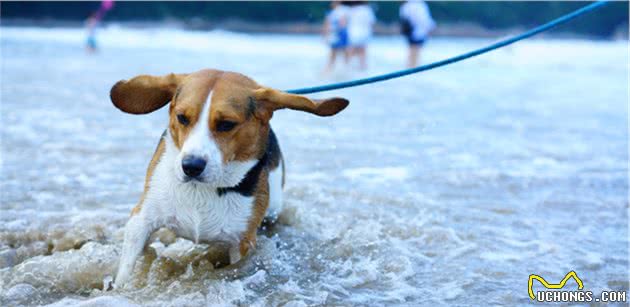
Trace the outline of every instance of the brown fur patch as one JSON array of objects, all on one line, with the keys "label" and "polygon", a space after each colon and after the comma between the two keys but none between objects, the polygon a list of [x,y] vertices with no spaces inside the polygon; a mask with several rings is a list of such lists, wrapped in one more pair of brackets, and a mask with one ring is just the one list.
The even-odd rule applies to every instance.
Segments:
[{"label": "brown fur patch", "polygon": [[[176,91],[177,94],[170,105],[169,127],[174,142],[177,147],[181,149],[188,135],[199,119],[208,96],[213,87],[215,80],[223,73],[216,70],[203,70],[189,75],[184,83],[180,84]],[[181,124],[177,119],[177,115],[184,115],[190,122],[186,125]]]},{"label": "brown fur patch", "polygon": [[143,203],[150,187],[150,182],[153,175],[155,169],[159,161],[165,150],[165,143],[164,139],[166,135],[166,131],[162,136],[154,153],[147,169],[145,180],[144,189],[140,199],[137,205],[132,209],[131,214],[132,216],[137,214],[141,211]]},{"label": "brown fur patch", "polygon": [[110,92],[110,99],[116,107],[125,112],[133,114],[144,114],[152,112],[166,105],[171,99],[179,83],[186,78],[186,74],[171,74],[159,77],[146,75],[138,76],[129,80],[122,80],[116,83],[112,88]]},{"label": "brown fur patch", "polygon": [[250,250],[256,246],[256,236],[258,227],[260,226],[264,218],[269,202],[268,170],[264,169],[259,178],[259,181],[256,187],[254,204],[253,205],[253,213],[248,223],[247,229],[243,235],[239,248],[242,257],[245,257]]},{"label": "brown fur patch", "polygon": [[[232,161],[245,161],[259,158],[263,155],[269,129],[269,123],[256,116],[256,106],[252,99],[252,95],[255,89],[259,87],[254,81],[240,74],[227,72],[217,81],[212,92],[212,103],[210,111],[209,127],[216,142],[224,157],[224,163]],[[236,127],[230,131],[221,132],[216,130],[216,125],[222,121],[229,121],[237,123]]]}]

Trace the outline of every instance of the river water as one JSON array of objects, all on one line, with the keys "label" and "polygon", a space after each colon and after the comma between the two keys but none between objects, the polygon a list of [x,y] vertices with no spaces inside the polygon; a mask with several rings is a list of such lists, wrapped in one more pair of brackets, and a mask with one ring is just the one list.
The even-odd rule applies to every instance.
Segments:
[{"label": "river water", "polygon": [[[266,85],[286,90],[385,72],[403,67],[405,46],[401,38],[376,38],[369,47],[370,67],[367,73],[340,69],[327,77],[321,75],[326,49],[316,36],[250,35],[232,33],[110,27],[99,32],[100,53],[84,54],[82,30],[0,27],[1,56],[0,305],[106,306],[253,305],[261,306],[350,305],[528,305],[527,280],[534,273],[555,284],[573,269],[589,291],[628,290],[628,42],[532,39],[465,62],[397,80],[312,96],[346,96],[352,103],[336,117],[321,118],[293,111],[277,111],[272,122],[286,159],[285,208],[277,225],[260,233],[257,251],[236,266],[214,270],[209,261],[218,252],[210,246],[197,245],[161,231],[137,263],[133,289],[102,291],[104,281],[114,275],[120,253],[123,227],[142,190],[145,169],[167,121],[166,109],[144,116],[125,115],[112,106],[107,93],[114,82],[140,74],[161,74],[216,68],[241,72]],[[432,62],[490,43],[486,40],[437,38],[429,42],[422,60]]]}]

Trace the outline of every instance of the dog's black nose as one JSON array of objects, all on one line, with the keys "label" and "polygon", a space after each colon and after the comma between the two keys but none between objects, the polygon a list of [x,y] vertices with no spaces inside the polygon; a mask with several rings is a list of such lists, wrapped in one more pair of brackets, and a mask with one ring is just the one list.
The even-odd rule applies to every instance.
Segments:
[{"label": "dog's black nose", "polygon": [[185,156],[182,161],[182,168],[184,173],[188,176],[192,178],[198,177],[204,170],[206,165],[206,160],[195,156]]}]

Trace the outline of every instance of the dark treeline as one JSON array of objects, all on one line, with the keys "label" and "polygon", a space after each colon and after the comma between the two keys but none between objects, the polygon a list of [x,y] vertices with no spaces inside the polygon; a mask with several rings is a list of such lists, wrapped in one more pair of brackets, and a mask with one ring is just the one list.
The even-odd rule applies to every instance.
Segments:
[{"label": "dark treeline", "polygon": [[[329,6],[329,2],[117,2],[114,8],[107,16],[107,21],[156,21],[168,19],[189,20],[193,19],[212,22],[217,22],[233,19],[256,22],[270,22],[274,23],[295,22],[318,23],[323,19]],[[586,5],[589,2],[568,2],[564,1],[532,2],[447,2],[428,1],[431,11],[438,23],[456,23],[461,22],[477,24],[490,29],[498,29],[514,27],[531,27]],[[99,6],[100,2],[21,2],[3,1],[1,8],[2,18],[73,20],[82,20]],[[612,2],[596,12],[583,17],[572,23],[570,29],[563,30],[589,35],[609,36],[628,23],[628,2]],[[397,22],[399,2],[372,2],[379,21],[386,23]]]}]

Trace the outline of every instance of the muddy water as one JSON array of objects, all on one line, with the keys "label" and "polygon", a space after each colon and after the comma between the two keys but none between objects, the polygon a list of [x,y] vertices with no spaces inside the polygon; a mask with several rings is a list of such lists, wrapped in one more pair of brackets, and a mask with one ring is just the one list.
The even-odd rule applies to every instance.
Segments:
[{"label": "muddy water", "polygon": [[[0,305],[147,305],[152,306],[217,305],[524,305],[530,303],[526,287],[529,274],[535,273],[557,282],[570,270],[576,271],[589,291],[628,290],[628,223],[627,42],[595,42],[572,40],[531,40],[467,62],[396,81],[318,95],[337,95],[349,98],[352,105],[337,117],[324,119],[289,111],[277,112],[272,121],[288,163],[285,208],[277,225],[260,233],[257,251],[236,266],[216,270],[211,263],[224,252],[213,246],[197,245],[161,230],[137,264],[132,290],[102,291],[103,283],[114,275],[120,251],[123,226],[142,189],[144,171],[167,120],[165,109],[146,116],[124,115],[111,106],[107,93],[116,80],[147,73],[187,72],[208,67],[240,71],[267,85],[285,89],[365,75],[338,71],[324,80],[319,74],[326,52],[315,37],[237,34],[110,28],[99,33],[102,52],[91,57],[83,54],[81,30],[2,28],[0,219]],[[405,45],[398,39],[376,39],[370,50],[370,74],[401,67]],[[435,39],[428,45],[424,60],[433,61],[485,44],[483,40]]]}]

